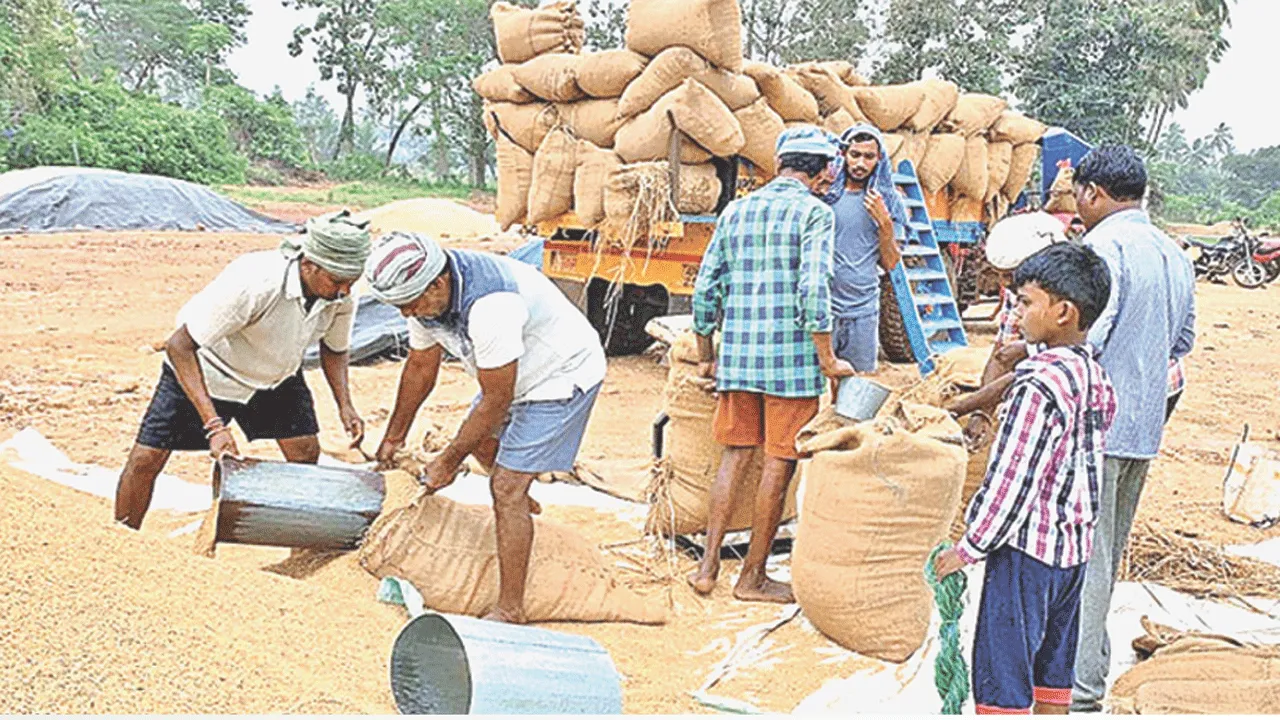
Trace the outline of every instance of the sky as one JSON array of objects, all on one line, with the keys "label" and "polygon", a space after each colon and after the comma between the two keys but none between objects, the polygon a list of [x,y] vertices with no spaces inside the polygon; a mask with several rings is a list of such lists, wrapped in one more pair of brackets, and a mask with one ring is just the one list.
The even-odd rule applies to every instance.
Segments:
[{"label": "sky", "polygon": [[[1280,27],[1280,0],[1236,0],[1232,7],[1232,23],[1225,34],[1231,46],[1221,62],[1213,67],[1204,88],[1191,95],[1188,108],[1175,113],[1172,119],[1184,127],[1191,139],[1207,134],[1222,121],[1233,129],[1238,151],[1245,152],[1280,143],[1277,119],[1280,115],[1280,91],[1276,88],[1274,67],[1280,61],[1275,30]],[[290,57],[286,48],[294,28],[315,14],[284,8],[279,0],[248,0],[253,13],[247,27],[248,43],[231,54],[229,65],[244,85],[261,94],[269,93],[278,85],[288,100],[300,99],[311,84],[338,110],[341,102],[332,82],[321,82],[310,51],[297,58]]]}]

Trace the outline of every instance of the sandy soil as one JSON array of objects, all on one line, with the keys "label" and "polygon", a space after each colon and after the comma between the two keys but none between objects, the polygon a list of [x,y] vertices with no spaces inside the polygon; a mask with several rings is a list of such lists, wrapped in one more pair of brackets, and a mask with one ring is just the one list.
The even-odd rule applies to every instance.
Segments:
[{"label": "sandy soil", "polygon": [[[153,512],[139,536],[111,526],[109,504],[12,471],[0,469],[1,514],[9,543],[0,558],[0,712],[392,712],[386,681],[386,657],[404,615],[373,600],[376,583],[346,556],[314,569],[285,564],[286,550],[222,546],[215,561],[191,555],[191,537],[168,538],[186,519]],[[269,235],[93,234],[0,238],[0,272],[5,322],[0,323],[0,437],[32,425],[77,461],[121,466],[160,370],[161,359],[151,346],[167,337],[179,306],[236,255],[277,244]],[[1245,422],[1255,438],[1280,449],[1280,405],[1273,348],[1280,331],[1279,291],[1200,285],[1199,343],[1188,364],[1190,387],[1169,428],[1164,450],[1152,473],[1138,521],[1224,543],[1255,542],[1280,535],[1231,523],[1221,513],[1221,471]],[[778,617],[779,607],[735,604],[728,593],[738,565],[729,561],[720,589],[709,599],[696,598],[679,580],[691,560],[652,560],[648,572],[620,569],[641,587],[666,595],[675,612],[666,627],[553,624],[549,627],[591,636],[608,648],[623,678],[626,711],[648,713],[701,711],[689,695],[727,653],[736,632]],[[660,408],[665,371],[652,356],[614,359],[590,426],[582,457],[603,474],[643,481],[649,450],[649,424]],[[800,618],[771,634],[751,667],[723,679],[713,692],[786,712],[829,678],[847,675],[866,661],[838,649]],[[371,427],[366,449],[373,450],[390,410],[399,367],[386,364],[351,370],[356,403]],[[452,433],[476,388],[458,368],[449,367],[410,436],[416,440],[432,424]],[[574,524],[592,541],[605,546],[638,539],[637,527],[592,509],[549,507],[548,516]],[[316,396],[324,447],[342,456],[345,445],[328,390],[318,372],[306,376]],[[209,459],[191,452],[175,456],[168,470],[191,481],[207,482]],[[240,446],[254,456],[279,457],[270,442]],[[609,552],[636,557],[640,544]],[[990,335],[978,330],[972,341],[989,344]]]}]

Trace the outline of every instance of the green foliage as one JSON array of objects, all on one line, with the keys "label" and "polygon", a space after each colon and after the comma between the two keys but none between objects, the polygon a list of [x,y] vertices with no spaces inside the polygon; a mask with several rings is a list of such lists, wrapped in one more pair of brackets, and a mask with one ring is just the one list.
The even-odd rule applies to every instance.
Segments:
[{"label": "green foliage", "polygon": [[43,165],[80,165],[167,176],[205,183],[243,182],[246,163],[231,147],[226,123],[212,112],[188,110],[144,96],[129,94],[113,81],[77,83],[63,88],[47,103],[45,111],[27,117],[4,147],[9,165],[19,168]]},{"label": "green foliage", "polygon": [[589,0],[582,9],[586,35],[586,48],[593,50],[606,50],[625,47],[625,38],[627,11],[627,4],[603,0]]},{"label": "green foliage", "polygon": [[1280,220],[1274,213],[1280,209],[1280,146],[1265,148],[1246,154],[1235,153],[1231,129],[1223,123],[1205,136],[1189,142],[1182,127],[1175,123],[1168,128],[1157,143],[1149,166],[1154,210],[1164,220],[1179,222],[1212,223],[1246,216],[1255,224],[1274,225]]},{"label": "green foliage", "polygon": [[846,60],[856,62],[864,50],[870,32],[858,13],[860,3],[856,0],[741,0],[745,55],[749,58],[784,64],[816,59]]},{"label": "green foliage", "polygon": [[472,188],[464,184],[417,183],[384,179],[352,182],[329,187],[276,189],[259,187],[224,186],[219,190],[237,202],[248,204],[259,202],[288,202],[341,205],[356,210],[377,207],[394,201],[423,197],[439,197],[465,200],[472,192]]},{"label": "green foliage", "polygon": [[293,115],[292,109],[278,91],[264,100],[259,100],[248,90],[237,85],[224,85],[207,88],[204,95],[204,107],[223,118],[228,126],[231,139],[237,150],[251,161],[272,161],[288,168],[298,169],[310,166],[306,143]]},{"label": "green foliage", "polygon": [[0,4],[0,122],[19,117],[26,112],[37,109],[46,97],[71,78],[73,66],[78,56],[73,19],[60,0],[6,0]]},{"label": "green foliage", "polygon": [[1029,16],[1021,8],[1024,3],[1008,0],[890,0],[885,20],[884,40],[892,48],[876,72],[876,79],[883,83],[899,83],[920,79],[926,70],[936,70],[943,77],[970,91],[1002,94],[1002,73],[1015,61],[1010,37]]},{"label": "green foliage", "polygon": [[332,179],[341,181],[362,180],[374,180],[382,177],[386,170],[383,159],[377,155],[366,153],[352,152],[341,156],[324,166],[325,174]]}]

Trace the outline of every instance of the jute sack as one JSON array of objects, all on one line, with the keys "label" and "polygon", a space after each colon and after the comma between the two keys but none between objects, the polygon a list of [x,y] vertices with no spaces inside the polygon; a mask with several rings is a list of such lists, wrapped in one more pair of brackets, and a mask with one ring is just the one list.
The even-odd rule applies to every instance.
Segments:
[{"label": "jute sack", "polygon": [[[696,340],[690,331],[679,336],[671,351],[671,365],[664,393],[664,412],[670,417],[664,432],[664,456],[655,472],[654,481],[650,488],[650,508],[646,528],[648,532],[666,535],[686,535],[705,531],[709,513],[709,490],[719,468],[723,448],[713,440],[712,426],[717,400],[697,374]],[[756,452],[747,470],[747,476],[737,490],[727,528],[731,531],[751,529],[761,470],[761,454]],[[792,480],[787,494],[782,517],[784,522],[795,517],[795,496],[799,481]]]},{"label": "jute sack", "polygon": [[569,211],[573,205],[574,176],[577,166],[577,139],[564,127],[555,129],[548,134],[534,156],[532,182],[529,190],[528,223],[532,224],[552,219]]},{"label": "jute sack", "polygon": [[784,129],[783,120],[769,105],[764,97],[748,106],[736,111],[734,115],[742,129],[745,140],[745,144],[738,154],[763,170],[768,177],[776,174],[776,140]]},{"label": "jute sack", "polygon": [[972,223],[983,222],[986,213],[983,198],[964,195],[954,191],[951,197],[951,210],[950,219],[954,222],[965,222]]},{"label": "jute sack", "polygon": [[1014,111],[1006,110],[1000,116],[991,128],[988,137],[995,142],[1008,142],[1014,145],[1036,142],[1042,137],[1048,128],[1045,124]]},{"label": "jute sack", "polygon": [[965,158],[966,141],[964,137],[958,134],[945,133],[927,136],[927,148],[919,167],[918,175],[923,189],[927,192],[936,192],[953,181]]},{"label": "jute sack", "polygon": [[573,205],[575,214],[585,227],[594,227],[605,219],[604,195],[605,188],[612,173],[621,166],[621,161],[612,150],[601,148],[586,140],[579,140],[577,152],[578,163],[573,182]]},{"label": "jute sack", "polygon": [[878,128],[883,131],[896,130],[913,117],[924,101],[925,93],[922,84],[912,83],[874,87],[858,87],[853,89],[854,96],[863,114]]},{"label": "jute sack", "polygon": [[712,213],[718,203],[722,190],[722,184],[713,163],[694,165],[681,165],[680,171],[677,209],[682,213],[698,215],[704,215]]},{"label": "jute sack", "polygon": [[628,85],[640,75],[648,62],[647,57],[626,49],[616,49],[584,54],[579,62],[577,72],[577,83],[581,90],[589,96],[599,98],[617,98],[621,96]]},{"label": "jute sack", "polygon": [[1002,188],[1002,195],[1008,202],[1013,202],[1025,188],[1031,176],[1034,166],[1039,155],[1039,145],[1034,142],[1014,146],[1011,155],[1009,174]]},{"label": "jute sack", "polygon": [[984,199],[989,202],[999,195],[1010,174],[1013,146],[1010,142],[990,141],[987,147],[988,159],[987,163],[988,171],[988,184]]},{"label": "jute sack", "polygon": [[512,71],[514,78],[521,86],[534,95],[547,101],[563,103],[571,102],[582,99],[585,95],[577,83],[577,69],[582,56],[576,54],[560,53],[548,53],[531,59],[514,67]]},{"label": "jute sack", "polygon": [[494,27],[498,56],[503,63],[521,63],[543,53],[554,52],[576,52],[581,48],[585,38],[584,24],[573,2],[557,2],[535,9],[522,8],[505,2],[496,2],[490,10],[490,17]]},{"label": "jute sack", "polygon": [[901,159],[897,157],[904,143],[904,135],[900,133],[883,133],[885,153],[890,156],[891,160],[896,168],[897,164]]},{"label": "jute sack", "polygon": [[958,194],[985,200],[988,181],[988,144],[986,139],[980,136],[974,136],[966,138],[963,159],[955,176],[950,183],[952,187]]},{"label": "jute sack", "polygon": [[910,160],[915,168],[919,168],[927,152],[930,135],[904,130],[900,133],[903,138],[903,144],[899,151],[900,156],[895,163],[903,159]]},{"label": "jute sack", "polygon": [[1280,662],[1274,647],[1247,647],[1224,649],[1190,649],[1179,652],[1179,644],[1175,643],[1136,665],[1117,679],[1109,695],[1113,711],[1119,713],[1173,714],[1280,714]]},{"label": "jute sack", "polygon": [[[665,160],[668,156],[670,137],[675,128],[667,113],[670,106],[665,97],[646,112],[627,121],[620,127],[615,135],[614,150],[625,162],[632,163]],[[687,138],[683,138],[679,150],[681,162],[693,164],[707,162],[712,158],[711,153]]]},{"label": "jute sack", "polygon": [[[359,564],[376,577],[396,576],[410,581],[423,597],[425,605],[435,611],[476,616],[493,609],[498,597],[499,583],[495,521],[492,507],[466,504],[423,493],[411,505],[384,513],[372,526],[359,552]],[[598,621],[664,624],[667,614],[663,604],[644,598],[617,581],[596,548],[575,530],[535,516],[533,542],[523,606],[529,621]]]},{"label": "jute sack", "polygon": [[559,121],[555,107],[546,103],[515,104],[509,103],[486,103],[484,107],[484,121],[490,133],[496,140],[499,134],[499,127],[519,146],[530,152],[536,152],[546,135]]},{"label": "jute sack", "polygon": [[653,59],[623,93],[619,103],[619,114],[625,117],[637,115],[650,107],[661,97],[677,87],[686,79],[692,78],[700,82],[715,94],[732,110],[737,110],[755,101],[761,94],[754,81],[748,76],[731,73],[715,67],[687,47],[672,47],[663,51]]},{"label": "jute sack", "polygon": [[496,158],[498,182],[495,216],[500,227],[504,230],[515,224],[523,223],[527,215],[527,205],[533,170],[533,154],[523,148],[503,134],[499,134],[496,140]]},{"label": "jute sack", "polygon": [[858,74],[854,65],[847,61],[834,60],[830,61],[820,61],[815,63],[829,70],[846,85],[852,87],[865,86],[869,84],[865,78]]},{"label": "jute sack", "polygon": [[859,123],[848,112],[843,109],[838,109],[823,119],[822,127],[829,132],[837,136],[839,136],[850,127]]},{"label": "jute sack", "polygon": [[700,146],[716,156],[727,157],[734,155],[744,146],[745,140],[741,127],[730,109],[701,83],[693,79],[687,79],[676,89],[663,98],[670,98],[669,107],[676,126]]},{"label": "jute sack", "polygon": [[686,46],[716,66],[735,73],[742,72],[741,12],[737,0],[630,0],[625,40],[627,48],[651,57],[672,46]]},{"label": "jute sack", "polygon": [[[670,195],[670,178],[667,162],[657,161],[620,166],[611,175],[604,192],[604,210],[606,217],[616,224],[630,221],[633,216],[652,217],[654,210],[649,207],[650,203],[666,200]],[[675,205],[676,212],[691,214],[711,214],[718,202],[723,187],[714,165],[708,164],[682,164],[680,168],[679,191]],[[659,196],[647,201],[646,196]]]},{"label": "jute sack", "polygon": [[744,64],[743,72],[754,80],[771,107],[786,122],[816,122],[820,120],[817,102],[811,93],[806,90],[790,75],[765,63],[754,61],[749,61]]},{"label": "jute sack", "polygon": [[853,93],[853,89],[845,84],[834,71],[819,63],[803,63],[787,67],[785,71],[816,99],[820,113],[825,117],[841,109],[845,110],[855,122],[862,122],[866,120],[859,107]]},{"label": "jute sack", "polygon": [[920,132],[929,133],[955,108],[959,95],[959,89],[956,84],[938,79],[927,79],[919,81],[924,96],[919,110],[903,124],[904,128]]},{"label": "jute sack", "polygon": [[562,124],[572,129],[577,137],[587,140],[600,147],[613,147],[616,133],[624,122],[617,117],[617,99],[589,99],[576,102],[556,105],[558,116]]},{"label": "jute sack", "polygon": [[962,134],[968,137],[986,132],[1000,117],[1007,107],[1007,101],[994,96],[976,93],[964,93],[959,96],[955,106],[941,124],[945,130]]},{"label": "jute sack", "polygon": [[486,100],[497,102],[522,103],[530,103],[536,101],[536,97],[523,88],[515,79],[513,72],[514,66],[505,64],[480,75],[473,81],[472,86],[476,93]]},{"label": "jute sack", "polygon": [[924,580],[924,567],[930,552],[946,536],[955,513],[964,476],[966,457],[956,422],[946,417],[914,434],[894,419],[875,420],[820,435],[801,444],[800,449],[814,456],[801,464],[805,487],[805,498],[792,556],[792,587],[803,611],[816,628],[847,649],[892,662],[903,662],[922,645],[929,627],[933,597]]},{"label": "jute sack", "polygon": [[1076,214],[1078,210],[1074,188],[1074,169],[1068,165],[1060,168],[1049,190],[1049,197],[1043,210],[1050,213],[1063,213]]},{"label": "jute sack", "polygon": [[611,244],[627,250],[648,237],[652,225],[677,219],[678,211],[671,196],[668,162],[641,162],[619,167],[611,175],[604,189],[604,208]]}]

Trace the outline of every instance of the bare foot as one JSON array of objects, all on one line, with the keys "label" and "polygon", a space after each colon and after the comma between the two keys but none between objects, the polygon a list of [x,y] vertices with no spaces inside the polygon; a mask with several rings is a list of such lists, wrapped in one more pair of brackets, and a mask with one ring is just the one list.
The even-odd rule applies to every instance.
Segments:
[{"label": "bare foot", "polygon": [[483,620],[521,625],[526,624],[527,620],[522,610],[517,612],[513,612],[499,607],[496,607],[487,614],[481,618]]},{"label": "bare foot", "polygon": [[704,567],[699,567],[699,569],[687,576],[687,580],[696,593],[704,596],[710,594],[716,586],[718,573],[718,568],[708,569]]},{"label": "bare foot", "polygon": [[740,600],[750,602],[771,602],[785,604],[795,603],[795,598],[790,584],[772,580],[763,576],[759,581],[741,578],[734,590],[734,597]]}]

